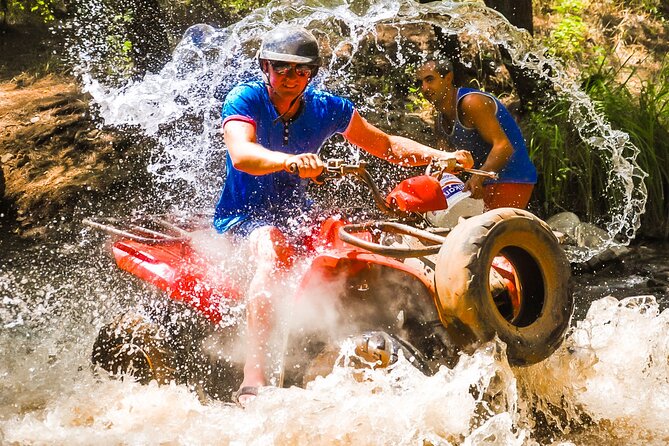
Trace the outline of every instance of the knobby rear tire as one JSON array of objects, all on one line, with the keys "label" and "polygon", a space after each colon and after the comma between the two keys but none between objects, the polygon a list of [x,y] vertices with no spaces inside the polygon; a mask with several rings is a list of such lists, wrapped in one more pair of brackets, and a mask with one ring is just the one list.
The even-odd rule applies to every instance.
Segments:
[{"label": "knobby rear tire", "polygon": [[176,368],[175,355],[165,339],[164,331],[160,327],[143,316],[135,313],[130,312],[120,316],[110,324],[103,326],[100,330],[93,347],[92,362],[116,377],[131,376],[141,383],[146,384],[153,380],[161,384],[168,383],[176,378]]}]

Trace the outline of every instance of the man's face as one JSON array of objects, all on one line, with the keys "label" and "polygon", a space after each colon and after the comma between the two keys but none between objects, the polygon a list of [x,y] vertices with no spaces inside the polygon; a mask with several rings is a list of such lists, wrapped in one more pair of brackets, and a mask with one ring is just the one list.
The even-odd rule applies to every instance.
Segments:
[{"label": "man's face", "polygon": [[268,72],[271,86],[279,96],[292,97],[296,96],[304,90],[310,79],[311,75],[311,67],[306,65],[284,62],[268,61]]},{"label": "man's face", "polygon": [[429,61],[418,69],[416,77],[424,97],[433,104],[441,101],[446,97],[451,85],[451,79],[452,73],[449,73],[443,78],[436,69],[436,63],[433,61]]}]

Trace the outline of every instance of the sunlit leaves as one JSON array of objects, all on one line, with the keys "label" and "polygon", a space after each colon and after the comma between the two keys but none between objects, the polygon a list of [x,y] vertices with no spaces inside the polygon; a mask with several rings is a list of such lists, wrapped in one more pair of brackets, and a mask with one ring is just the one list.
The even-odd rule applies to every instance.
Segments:
[{"label": "sunlit leaves", "polygon": [[19,13],[34,15],[39,17],[46,23],[52,22],[55,19],[54,12],[57,6],[61,3],[57,0],[9,0],[7,4],[8,15],[16,15]]},{"label": "sunlit leaves", "polygon": [[557,0],[553,10],[561,16],[559,21],[551,32],[549,38],[551,45],[551,51],[556,55],[569,59],[582,52],[584,43],[586,38],[587,28],[582,16],[585,6],[583,0]]}]

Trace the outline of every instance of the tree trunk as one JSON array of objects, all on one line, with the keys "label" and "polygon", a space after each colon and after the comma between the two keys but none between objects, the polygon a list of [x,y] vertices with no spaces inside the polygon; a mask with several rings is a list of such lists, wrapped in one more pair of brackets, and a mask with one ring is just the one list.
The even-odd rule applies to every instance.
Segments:
[{"label": "tree trunk", "polygon": [[533,35],[533,21],[532,0],[484,0],[487,6],[501,13],[508,19],[510,23],[517,27],[526,29]]},{"label": "tree trunk", "polygon": [[[534,72],[519,66],[514,63],[507,49],[502,45],[499,46],[503,61],[509,72],[516,87],[517,92],[521,102],[521,110],[526,111],[532,109],[536,109],[546,98],[550,97],[549,93],[552,89],[552,84],[539,76]],[[531,0],[484,0],[486,5],[504,15],[511,24],[519,28],[523,28],[533,35],[533,13]]]}]

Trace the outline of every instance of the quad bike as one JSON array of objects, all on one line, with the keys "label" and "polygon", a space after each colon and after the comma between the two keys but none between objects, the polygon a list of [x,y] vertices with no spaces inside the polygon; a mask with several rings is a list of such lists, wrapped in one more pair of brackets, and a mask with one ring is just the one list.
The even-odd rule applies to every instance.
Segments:
[{"label": "quad bike", "polygon": [[[434,373],[440,365],[454,366],[459,354],[497,337],[506,344],[508,361],[515,366],[531,365],[546,358],[561,344],[573,310],[569,263],[554,234],[542,220],[524,210],[501,208],[462,220],[452,228],[431,228],[424,218],[424,195],[414,177],[397,186],[406,200],[398,207],[396,190],[385,200],[363,164],[345,164],[339,160],[327,161],[322,181],[352,176],[367,184],[379,209],[390,217],[386,220],[355,221],[355,216],[335,216],[324,219],[304,242],[309,261],[291,301],[291,315],[308,306],[313,312],[310,324],[287,327],[281,341],[278,385],[302,384],[332,369],[332,361],[343,338],[352,339],[361,362],[381,368],[395,362],[401,353],[426,374]],[[161,297],[147,311],[124,313],[101,329],[93,347],[92,363],[114,375],[132,375],[141,382],[177,380],[216,398],[227,398],[241,381],[243,357],[233,351],[244,324],[243,305],[244,286],[233,276],[211,272],[211,262],[192,243],[202,226],[198,220],[155,216],[123,220],[109,218],[84,221],[88,225],[113,234],[112,250],[117,266],[162,290]],[[325,311],[336,310],[336,318],[325,317]]]}]

